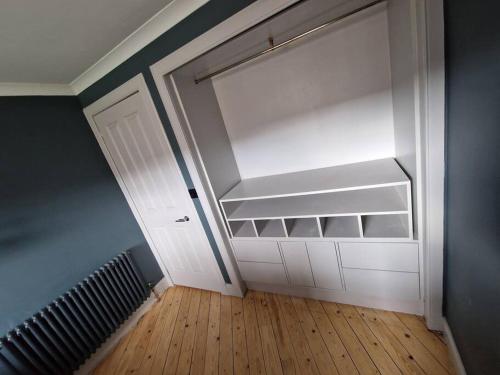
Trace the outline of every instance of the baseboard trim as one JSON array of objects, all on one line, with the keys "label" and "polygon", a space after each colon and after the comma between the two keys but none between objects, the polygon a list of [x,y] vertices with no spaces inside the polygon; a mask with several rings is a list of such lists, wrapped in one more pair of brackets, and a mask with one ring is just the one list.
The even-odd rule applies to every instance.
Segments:
[{"label": "baseboard trim", "polygon": [[375,297],[356,295],[340,290],[334,290],[315,288],[278,285],[265,284],[256,282],[247,282],[248,289],[256,290],[274,293],[314,299],[366,307],[422,315],[423,313],[423,302],[419,300],[415,301],[392,300]]},{"label": "baseboard trim", "polygon": [[[138,310],[133,313],[120,327],[117,331],[110,336],[107,340],[75,373],[75,375],[86,375],[91,373],[112,351],[118,344],[122,338],[134,328],[138,322],[157,302],[156,296],[152,292],[151,294]],[[161,294],[170,287],[166,278],[164,278],[153,288],[157,294]]]},{"label": "baseboard trim", "polygon": [[458,375],[467,375],[465,368],[462,361],[452,333],[447,321],[445,317],[443,320],[444,333],[450,353],[453,362]]}]

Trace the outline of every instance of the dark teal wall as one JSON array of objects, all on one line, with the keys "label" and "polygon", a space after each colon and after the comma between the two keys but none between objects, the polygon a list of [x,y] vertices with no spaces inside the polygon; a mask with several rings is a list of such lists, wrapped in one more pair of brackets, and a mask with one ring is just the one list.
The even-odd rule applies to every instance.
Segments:
[{"label": "dark teal wall", "polygon": [[[85,107],[138,74],[143,74],[161,120],[184,178],[187,188],[194,188],[193,184],[170,123],[150,71],[150,66],[223,21],[256,0],[212,0],[165,33],[94,84],[82,92],[78,97],[83,108]],[[194,203],[226,283],[230,281],[229,277],[213,235],[207,221],[206,216],[198,199],[194,199]]]},{"label": "dark teal wall", "polygon": [[445,5],[447,130],[446,143],[447,151],[446,174],[447,195],[446,220],[446,240],[445,313],[467,371],[468,375],[487,375],[500,374],[500,347],[498,343],[500,331],[500,23],[498,19],[500,4],[496,1],[447,0]]},{"label": "dark teal wall", "polygon": [[32,315],[120,252],[136,246],[133,254],[137,258],[145,275],[151,282],[161,278],[161,272],[156,263],[150,261],[152,255],[119,187],[116,182],[81,110],[77,97],[0,97],[0,124],[2,132],[0,139],[0,336]]}]

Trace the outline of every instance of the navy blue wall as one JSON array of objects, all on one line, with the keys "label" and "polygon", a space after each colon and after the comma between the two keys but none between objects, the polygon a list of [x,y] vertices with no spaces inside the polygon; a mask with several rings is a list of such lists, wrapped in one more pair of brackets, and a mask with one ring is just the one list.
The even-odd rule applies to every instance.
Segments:
[{"label": "navy blue wall", "polygon": [[[193,184],[172,128],[150,71],[150,66],[231,16],[256,0],[212,0],[162,35],[97,82],[82,92],[78,97],[83,107],[87,106],[104,95],[138,74],[143,74],[161,120],[184,178],[187,188],[194,188]],[[226,282],[230,283],[229,277],[218,248],[199,200],[194,198],[194,203],[223,276]]]},{"label": "navy blue wall", "polygon": [[103,156],[86,120],[77,97],[0,97],[0,121],[2,132],[0,139],[0,336],[19,324],[123,250],[135,247],[134,253],[149,281],[155,282],[162,277],[161,271],[155,261],[117,183]]},{"label": "navy blue wall", "polygon": [[447,0],[445,4],[447,126],[447,148],[446,181],[447,185],[446,238],[445,314],[454,336],[468,375],[479,375],[500,374],[500,347],[498,343],[500,331],[500,23],[498,19],[500,5],[497,1],[489,0],[478,2],[467,0]]}]

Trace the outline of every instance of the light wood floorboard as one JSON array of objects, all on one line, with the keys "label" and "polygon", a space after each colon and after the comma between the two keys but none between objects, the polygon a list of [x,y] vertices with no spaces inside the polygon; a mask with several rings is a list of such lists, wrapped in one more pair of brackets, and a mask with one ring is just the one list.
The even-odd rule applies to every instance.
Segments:
[{"label": "light wood floorboard", "polygon": [[263,374],[315,374],[365,375],[383,374],[455,375],[445,342],[439,334],[427,330],[422,317],[379,310],[261,292],[249,291],[243,299],[185,287],[176,287],[169,289],[129,334],[124,337],[114,350],[94,371],[94,375],[151,374],[242,374],[246,375]]}]

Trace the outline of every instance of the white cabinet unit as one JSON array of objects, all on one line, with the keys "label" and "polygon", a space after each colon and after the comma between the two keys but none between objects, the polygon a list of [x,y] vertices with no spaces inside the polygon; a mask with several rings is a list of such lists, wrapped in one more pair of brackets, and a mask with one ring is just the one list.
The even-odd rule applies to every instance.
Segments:
[{"label": "white cabinet unit", "polygon": [[[169,114],[193,159],[190,168],[196,171],[208,199],[204,206],[212,216],[211,229],[219,234],[219,248],[230,247],[242,278],[255,288],[418,313],[422,311],[423,301],[420,295],[423,251],[419,208],[423,204],[421,173],[420,118],[416,111],[421,95],[417,86],[419,66],[415,25],[416,9],[412,0],[388,0],[384,2],[327,0],[303,0],[165,75],[162,83],[170,95]],[[319,30],[259,58],[250,58],[269,47],[269,36],[276,45],[315,28]],[[247,61],[234,69],[229,68],[241,60]],[[329,20],[344,19],[330,25]]]},{"label": "white cabinet unit", "polygon": [[306,242],[295,242],[281,242],[281,246],[282,252],[291,285],[313,287],[315,286],[306,246]]}]

